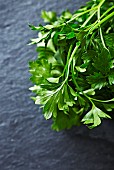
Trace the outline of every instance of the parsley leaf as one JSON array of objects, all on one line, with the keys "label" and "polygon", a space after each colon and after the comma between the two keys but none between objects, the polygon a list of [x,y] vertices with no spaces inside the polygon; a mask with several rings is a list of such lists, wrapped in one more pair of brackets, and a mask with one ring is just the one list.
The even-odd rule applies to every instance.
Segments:
[{"label": "parsley leaf", "polygon": [[94,105],[93,105],[91,110],[83,117],[82,122],[84,122],[84,124],[88,125],[89,128],[93,128],[99,125],[100,123],[101,125],[101,118],[111,118],[111,117],[98,108]]}]

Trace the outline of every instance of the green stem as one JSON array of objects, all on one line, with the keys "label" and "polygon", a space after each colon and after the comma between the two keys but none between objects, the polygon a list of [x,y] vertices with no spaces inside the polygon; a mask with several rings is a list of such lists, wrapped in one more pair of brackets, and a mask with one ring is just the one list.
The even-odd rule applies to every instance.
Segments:
[{"label": "green stem", "polygon": [[85,14],[98,8],[97,6],[96,6],[92,8],[83,12],[78,14],[74,14],[70,20],[68,21],[67,22],[67,23],[71,22],[76,19],[76,18],[81,16]]},{"label": "green stem", "polygon": [[74,64],[75,66],[74,61],[72,61],[72,78],[73,82],[75,85],[77,89],[77,91],[83,92],[82,91],[78,85],[75,79],[74,70]]},{"label": "green stem", "polygon": [[104,18],[93,27],[92,26],[89,32],[89,34],[90,34],[102,24],[106,21],[113,16],[114,16],[114,12],[111,13],[107,16]]},{"label": "green stem", "polygon": [[91,19],[95,14],[97,11],[96,9],[88,18],[82,25],[81,28],[86,26],[86,25]]},{"label": "green stem", "polygon": [[68,54],[67,57],[67,61],[63,71],[62,76],[63,76],[68,65],[69,59],[72,51],[73,45],[72,43],[69,48]]},{"label": "green stem", "polygon": [[100,20],[101,19],[109,12],[113,9],[114,9],[114,6],[110,7],[107,11],[106,9],[105,13],[104,13],[100,16]]},{"label": "green stem", "polygon": [[99,7],[97,6],[94,7],[88,10],[85,10],[85,11],[78,14],[74,14],[71,19],[67,21],[67,22],[62,24],[58,26],[54,26],[57,28],[65,25],[75,20],[77,20],[75,19],[85,14],[97,9]]},{"label": "green stem", "polygon": [[[100,26],[99,25],[100,29],[100,35],[102,43],[105,49],[107,49],[103,38],[102,30]],[[98,24],[100,21],[100,9],[101,5],[99,5],[98,10]]]},{"label": "green stem", "polygon": [[102,5],[106,0],[102,0],[99,4],[98,7],[101,7]]},{"label": "green stem", "polygon": [[[92,25],[85,30],[86,32],[89,31],[90,32],[93,27],[98,23],[98,20],[97,20],[92,24],[90,24]],[[106,12],[101,15],[99,19],[101,20],[104,16],[114,8],[114,6],[113,6],[109,8]]]},{"label": "green stem", "polygon": [[104,103],[113,102],[114,100],[114,98],[109,100],[104,100],[106,101],[96,99],[89,97],[90,99],[98,102]]},{"label": "green stem", "polygon": [[[68,23],[76,19],[76,18],[81,16],[87,13],[95,10],[95,12],[96,14],[96,9],[102,5],[105,1],[106,0],[102,0],[99,4],[98,6],[93,7],[90,9],[83,12],[79,14],[74,14],[70,20],[66,22]],[[91,18],[92,17],[91,15],[90,20]],[[93,16],[94,14],[92,14]],[[88,21],[87,20],[87,22],[88,22]]]},{"label": "green stem", "polygon": [[67,73],[65,81],[66,80],[68,79],[70,66],[74,56],[78,49],[80,45],[80,42],[77,42],[75,47],[68,62],[68,66],[66,72],[67,70],[66,74]]},{"label": "green stem", "polygon": [[[66,71],[66,77],[65,80],[62,82],[61,86],[56,91],[54,91],[54,93],[51,96],[61,90],[64,85],[67,81],[69,76],[69,70],[70,70],[70,66],[73,59],[73,58],[80,45],[80,42],[76,43],[76,46],[73,51],[72,54],[71,54],[71,51],[72,51],[72,47],[70,45],[69,52],[68,52],[68,58],[70,59],[68,61],[66,65],[67,65],[65,71]],[[71,54],[71,57],[70,57],[70,54]],[[70,57],[70,58],[69,57]]]}]

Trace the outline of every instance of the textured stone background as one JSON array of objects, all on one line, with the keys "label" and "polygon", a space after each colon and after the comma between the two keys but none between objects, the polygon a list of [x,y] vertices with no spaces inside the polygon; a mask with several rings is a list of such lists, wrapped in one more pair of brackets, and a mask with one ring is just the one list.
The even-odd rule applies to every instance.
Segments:
[{"label": "textured stone background", "polygon": [[114,136],[113,132],[114,126],[114,121],[104,121],[101,127],[91,131],[84,127],[78,128],[76,127],[71,130],[59,132],[59,133],[52,131],[50,127],[52,121],[45,121],[41,113],[41,111],[29,98],[31,94],[28,89],[31,85],[29,80],[28,65],[28,61],[35,58],[36,55],[34,46],[26,46],[30,38],[35,36],[35,33],[28,29],[28,23],[36,24],[35,25],[43,21],[40,18],[40,13],[42,9],[51,10],[55,10],[59,15],[64,9],[68,8],[72,11],[76,9],[80,6],[85,3],[86,0],[78,1],[80,0],[65,0],[61,1],[55,0],[6,0],[0,0],[0,170],[71,170],[114,170]]}]

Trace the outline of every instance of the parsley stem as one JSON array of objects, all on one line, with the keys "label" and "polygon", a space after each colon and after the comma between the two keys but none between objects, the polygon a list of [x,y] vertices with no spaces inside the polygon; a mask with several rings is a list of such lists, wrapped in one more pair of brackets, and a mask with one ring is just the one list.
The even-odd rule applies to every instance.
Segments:
[{"label": "parsley stem", "polygon": [[109,100],[100,100],[89,97],[90,99],[98,102],[104,103],[113,102],[114,100],[114,98],[113,98]]},{"label": "parsley stem", "polygon": [[83,92],[82,91],[78,85],[75,78],[74,71],[74,61],[72,61],[71,70],[72,68],[72,78],[73,82],[75,85],[77,89],[77,91]]},{"label": "parsley stem", "polygon": [[[102,43],[104,47],[104,48],[108,50],[106,47],[103,37],[102,30],[100,26],[99,25],[100,29],[99,27],[100,31],[100,35]],[[98,8],[98,24],[100,21],[100,8],[102,4],[100,4]],[[103,3],[103,2],[102,1],[102,3]]]},{"label": "parsley stem", "polygon": [[[86,25],[91,19],[95,14],[97,11],[96,9],[95,11],[93,10],[94,11],[88,18],[82,25],[81,27],[85,27]],[[103,4],[105,0],[104,0],[98,5],[98,9],[100,9],[101,5]],[[100,19],[100,14],[99,17]]]},{"label": "parsley stem", "polygon": [[[61,90],[65,83],[67,82],[69,75],[70,66],[73,59],[73,58],[80,45],[80,42],[78,42],[76,43],[76,46],[73,51],[72,54],[71,54],[71,51],[72,51],[72,46],[70,46],[70,48],[69,47],[68,58],[70,59],[68,61],[65,68],[66,68],[65,70],[66,70],[66,73],[67,74],[65,80],[62,83],[61,86],[56,91],[54,91],[54,93],[51,94],[50,96],[54,95],[55,93],[57,93],[58,91]],[[70,54],[71,54],[71,57],[70,57]],[[69,57],[70,57],[70,58]]]},{"label": "parsley stem", "polygon": [[68,54],[67,57],[67,61],[63,71],[62,76],[63,76],[68,65],[70,56],[72,51],[73,45],[72,43],[69,48]]},{"label": "parsley stem", "polygon": [[69,58],[67,72],[66,79],[68,79],[70,66],[74,56],[80,45],[80,42],[77,42],[75,47],[72,53],[70,58]]},{"label": "parsley stem", "polygon": [[[114,6],[110,7],[108,10],[104,11],[106,12],[102,14],[99,19],[101,20],[105,15],[113,9],[114,9]],[[98,20],[96,20],[91,26],[92,29],[98,22]],[[88,31],[88,29],[84,30],[87,31]],[[90,30],[91,32],[91,29]]]},{"label": "parsley stem", "polygon": [[94,26],[92,27],[91,28],[89,32],[89,34],[90,34],[102,24],[106,21],[113,16],[114,16],[114,12],[111,13],[107,16],[104,18]]},{"label": "parsley stem", "polygon": [[[81,16],[89,12],[93,11],[95,12],[92,12],[94,13],[90,15],[90,16],[85,22],[82,26],[83,28],[87,23],[93,16],[96,12],[96,9],[98,9],[105,1],[106,0],[102,0],[99,4],[98,6],[93,7],[90,9],[78,14],[74,14],[70,20],[68,21],[67,22],[67,23],[71,22],[76,19],[76,18]],[[95,10],[95,11],[94,11],[94,10]]]},{"label": "parsley stem", "polygon": [[107,0],[103,0],[99,3],[98,8],[102,6],[102,4]]},{"label": "parsley stem", "polygon": [[82,25],[81,28],[86,26],[86,25],[91,19],[95,14],[97,11],[96,9],[88,18]]},{"label": "parsley stem", "polygon": [[92,8],[84,11],[85,12],[78,13],[73,15],[71,19],[66,22],[61,24],[62,25],[56,26],[55,27],[57,28],[65,25],[75,20],[77,20],[75,19],[85,14],[97,9],[99,7],[97,6],[96,6]]},{"label": "parsley stem", "polygon": [[71,22],[76,19],[76,18],[81,16],[87,13],[96,9],[97,9],[97,6],[96,6],[92,8],[83,12],[78,14],[74,14],[70,20],[68,21],[67,22],[67,23]]},{"label": "parsley stem", "polygon": [[102,18],[109,12],[113,9],[114,9],[114,6],[111,7],[103,13],[100,17],[100,20]]}]

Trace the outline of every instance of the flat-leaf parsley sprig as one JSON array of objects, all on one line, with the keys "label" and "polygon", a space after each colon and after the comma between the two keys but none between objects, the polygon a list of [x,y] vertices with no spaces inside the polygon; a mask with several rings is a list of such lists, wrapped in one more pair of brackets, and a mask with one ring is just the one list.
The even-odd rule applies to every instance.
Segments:
[{"label": "flat-leaf parsley sprig", "polygon": [[67,10],[65,11],[58,17],[55,12],[50,12],[42,11],[41,15],[44,20],[48,24],[44,25],[35,26],[33,25],[29,25],[32,30],[38,31],[38,37],[31,40],[30,44],[36,44],[36,49],[38,53],[37,59],[29,62],[29,67],[31,75],[31,80],[35,85],[29,89],[35,93],[35,97],[32,97],[36,104],[42,105],[43,110],[44,118],[53,120],[52,128],[57,131],[70,128],[75,125],[77,126],[83,124],[87,125],[89,128],[93,128],[101,124],[101,119],[106,118],[111,118],[110,114],[114,112],[114,0],[90,0],[86,5],[82,7],[73,14],[72,14]]}]

